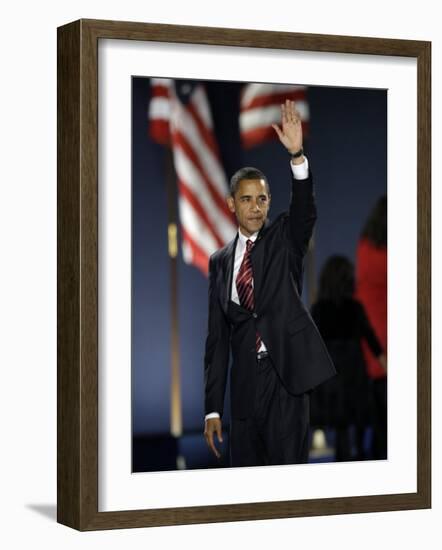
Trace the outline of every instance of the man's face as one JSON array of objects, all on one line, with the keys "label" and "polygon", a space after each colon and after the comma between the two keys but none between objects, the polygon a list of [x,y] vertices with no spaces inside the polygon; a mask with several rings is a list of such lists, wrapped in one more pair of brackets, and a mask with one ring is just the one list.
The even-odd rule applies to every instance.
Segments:
[{"label": "man's face", "polygon": [[237,190],[234,197],[228,196],[227,203],[230,211],[235,213],[241,231],[245,236],[249,236],[261,229],[267,217],[271,198],[267,191],[266,185],[264,179],[244,179],[239,182]]}]

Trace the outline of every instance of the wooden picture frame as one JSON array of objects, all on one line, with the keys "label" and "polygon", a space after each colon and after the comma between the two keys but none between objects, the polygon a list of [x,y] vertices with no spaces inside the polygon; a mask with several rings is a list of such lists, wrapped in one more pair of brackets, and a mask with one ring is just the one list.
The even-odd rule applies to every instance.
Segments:
[{"label": "wooden picture frame", "polygon": [[[58,29],[58,270],[58,302],[57,463],[57,521],[81,531],[91,530],[263,519],[427,508],[431,507],[431,379],[430,375],[431,313],[430,247],[431,167],[431,46],[430,42],[265,31],[92,20],[79,20]],[[236,504],[102,512],[98,511],[98,181],[98,43],[100,39],[130,40],[290,50],[411,57],[417,59],[418,101],[417,180],[418,184],[417,211],[418,318],[417,323],[417,492],[409,493]]]}]

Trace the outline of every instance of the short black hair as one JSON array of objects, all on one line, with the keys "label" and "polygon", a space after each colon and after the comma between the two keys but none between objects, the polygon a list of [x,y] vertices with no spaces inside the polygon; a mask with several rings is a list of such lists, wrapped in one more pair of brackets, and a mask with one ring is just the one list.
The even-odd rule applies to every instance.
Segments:
[{"label": "short black hair", "polygon": [[230,195],[233,197],[237,191],[240,181],[242,180],[263,179],[265,182],[267,192],[270,196],[270,190],[267,178],[264,173],[260,170],[254,167],[243,167],[234,173],[230,180]]}]

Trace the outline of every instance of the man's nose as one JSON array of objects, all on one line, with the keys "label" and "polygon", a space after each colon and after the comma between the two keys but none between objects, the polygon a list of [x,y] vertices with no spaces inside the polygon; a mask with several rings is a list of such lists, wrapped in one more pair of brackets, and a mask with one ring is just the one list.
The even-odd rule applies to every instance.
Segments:
[{"label": "man's nose", "polygon": [[251,207],[253,211],[260,211],[260,206],[258,202],[256,201],[252,201],[252,203]]}]

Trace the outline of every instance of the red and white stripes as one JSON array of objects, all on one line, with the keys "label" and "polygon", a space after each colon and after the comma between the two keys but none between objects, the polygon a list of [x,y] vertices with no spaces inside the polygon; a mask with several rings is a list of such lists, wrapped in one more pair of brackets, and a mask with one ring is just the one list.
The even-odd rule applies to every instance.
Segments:
[{"label": "red and white stripes", "polygon": [[280,105],[284,103],[287,98],[295,101],[296,106],[300,113],[304,132],[308,131],[309,111],[308,104],[306,100],[306,86],[279,84],[255,83],[251,83],[244,86],[241,94],[240,107],[240,124],[241,140],[244,148],[250,148],[270,139],[277,138],[275,131],[271,125],[273,123],[280,124],[281,116]]},{"label": "red and white stripes", "polygon": [[179,195],[178,200],[182,242],[183,261],[197,266],[203,273],[207,274],[209,256],[232,239],[237,229],[233,218],[224,201],[228,191],[228,183],[220,159],[218,148],[214,134],[210,109],[204,86],[200,83],[194,87],[187,103],[182,103],[175,91],[174,81],[170,79],[152,79],[152,96],[149,108],[150,136],[159,143],[172,145],[175,170],[177,175]]}]

